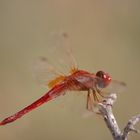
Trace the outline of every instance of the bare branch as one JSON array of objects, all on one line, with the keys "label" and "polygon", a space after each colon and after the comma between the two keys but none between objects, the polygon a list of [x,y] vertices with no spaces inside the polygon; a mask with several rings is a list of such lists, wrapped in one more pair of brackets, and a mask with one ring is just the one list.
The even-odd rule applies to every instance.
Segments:
[{"label": "bare branch", "polygon": [[122,136],[122,137],[124,140],[127,139],[129,132],[134,131],[132,132],[138,133],[139,131],[134,128],[134,126],[139,120],[140,122],[140,113],[139,115],[132,117],[128,122],[125,128],[124,129]]},{"label": "bare branch", "polygon": [[114,139],[115,140],[120,140],[121,131],[120,130],[116,120],[113,114],[112,109],[113,104],[116,100],[117,98],[116,94],[112,93],[107,99],[102,102],[104,103],[99,103],[99,109],[101,113],[101,114],[103,117],[107,126],[109,129]]},{"label": "bare branch", "polygon": [[114,93],[113,93],[108,97],[103,101],[104,102],[98,104],[99,106],[99,110],[104,119],[105,122],[111,133],[114,140],[127,140],[128,135],[130,131],[136,132],[137,134],[138,130],[135,129],[134,126],[139,120],[140,122],[140,114],[136,116],[132,117],[133,118],[129,120],[126,126],[123,131],[122,133],[119,127],[112,111],[112,107],[117,98],[116,94]]}]

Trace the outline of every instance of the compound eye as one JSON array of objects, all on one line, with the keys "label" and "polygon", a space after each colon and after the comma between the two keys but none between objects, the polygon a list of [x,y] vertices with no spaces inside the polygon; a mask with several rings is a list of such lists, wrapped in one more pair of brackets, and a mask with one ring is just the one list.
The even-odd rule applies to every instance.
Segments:
[{"label": "compound eye", "polygon": [[97,76],[101,78],[105,78],[106,75],[105,74],[103,71],[99,71],[96,73],[96,77]]}]

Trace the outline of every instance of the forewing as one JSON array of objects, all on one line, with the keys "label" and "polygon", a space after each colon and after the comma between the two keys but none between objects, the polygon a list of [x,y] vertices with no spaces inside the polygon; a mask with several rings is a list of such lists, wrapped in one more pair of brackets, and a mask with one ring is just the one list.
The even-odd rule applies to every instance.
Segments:
[{"label": "forewing", "polygon": [[47,85],[50,81],[55,79],[57,77],[61,76],[65,76],[69,74],[70,70],[77,67],[77,65],[75,59],[72,54],[72,52],[70,46],[70,42],[68,34],[63,32],[51,32],[47,40],[47,49],[46,56],[48,57],[41,56],[35,63],[33,67],[33,70],[34,76],[37,80],[39,83]]},{"label": "forewing", "polygon": [[48,45],[47,43],[48,49],[48,56],[51,56],[51,63],[57,67],[57,71],[58,70],[64,74],[67,75],[71,69],[76,68],[77,68],[76,60],[75,59],[73,55],[72,56],[72,51],[70,43],[71,42],[70,39],[69,35],[65,32],[52,32],[48,40]]}]

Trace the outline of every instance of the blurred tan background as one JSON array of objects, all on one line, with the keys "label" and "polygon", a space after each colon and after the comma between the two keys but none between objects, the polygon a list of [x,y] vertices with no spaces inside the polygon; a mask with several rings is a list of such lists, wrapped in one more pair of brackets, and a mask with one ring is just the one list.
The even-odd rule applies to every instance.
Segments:
[{"label": "blurred tan background", "polygon": [[[47,90],[47,89],[37,84],[32,76],[31,65],[38,56],[46,56],[49,46],[46,45],[48,34],[53,31],[64,30],[70,35],[72,48],[80,68],[95,72],[98,70],[104,70],[111,74],[113,79],[123,81],[127,83],[127,90],[123,93],[118,95],[118,99],[113,109],[120,126],[122,129],[130,117],[139,113],[140,113],[140,45],[140,7],[140,1],[134,0],[114,1],[108,0],[104,1],[92,0],[37,0],[0,0],[0,81],[0,118],[1,120],[26,106],[44,94]],[[105,125],[104,121],[98,115],[85,119],[70,110],[64,110],[55,105],[55,101],[52,101],[31,112],[19,120],[6,126],[0,127],[0,140],[56,140],[60,139],[75,140],[79,139],[82,140],[100,140],[102,139],[107,140],[112,139],[110,133]],[[136,134],[130,135],[130,139],[136,140],[140,140],[140,134]],[[140,123],[136,126],[140,129]],[[49,56],[55,59],[55,55],[53,56]]]}]

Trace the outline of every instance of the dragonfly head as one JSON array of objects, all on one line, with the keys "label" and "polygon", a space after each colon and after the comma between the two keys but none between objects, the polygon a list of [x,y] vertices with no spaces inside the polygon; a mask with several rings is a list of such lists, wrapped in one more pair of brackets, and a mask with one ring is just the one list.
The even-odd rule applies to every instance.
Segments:
[{"label": "dragonfly head", "polygon": [[111,78],[109,74],[102,71],[98,71],[96,74],[96,76],[100,78],[97,82],[97,86],[100,88],[105,88],[108,84],[109,86],[110,81],[111,83]]}]

